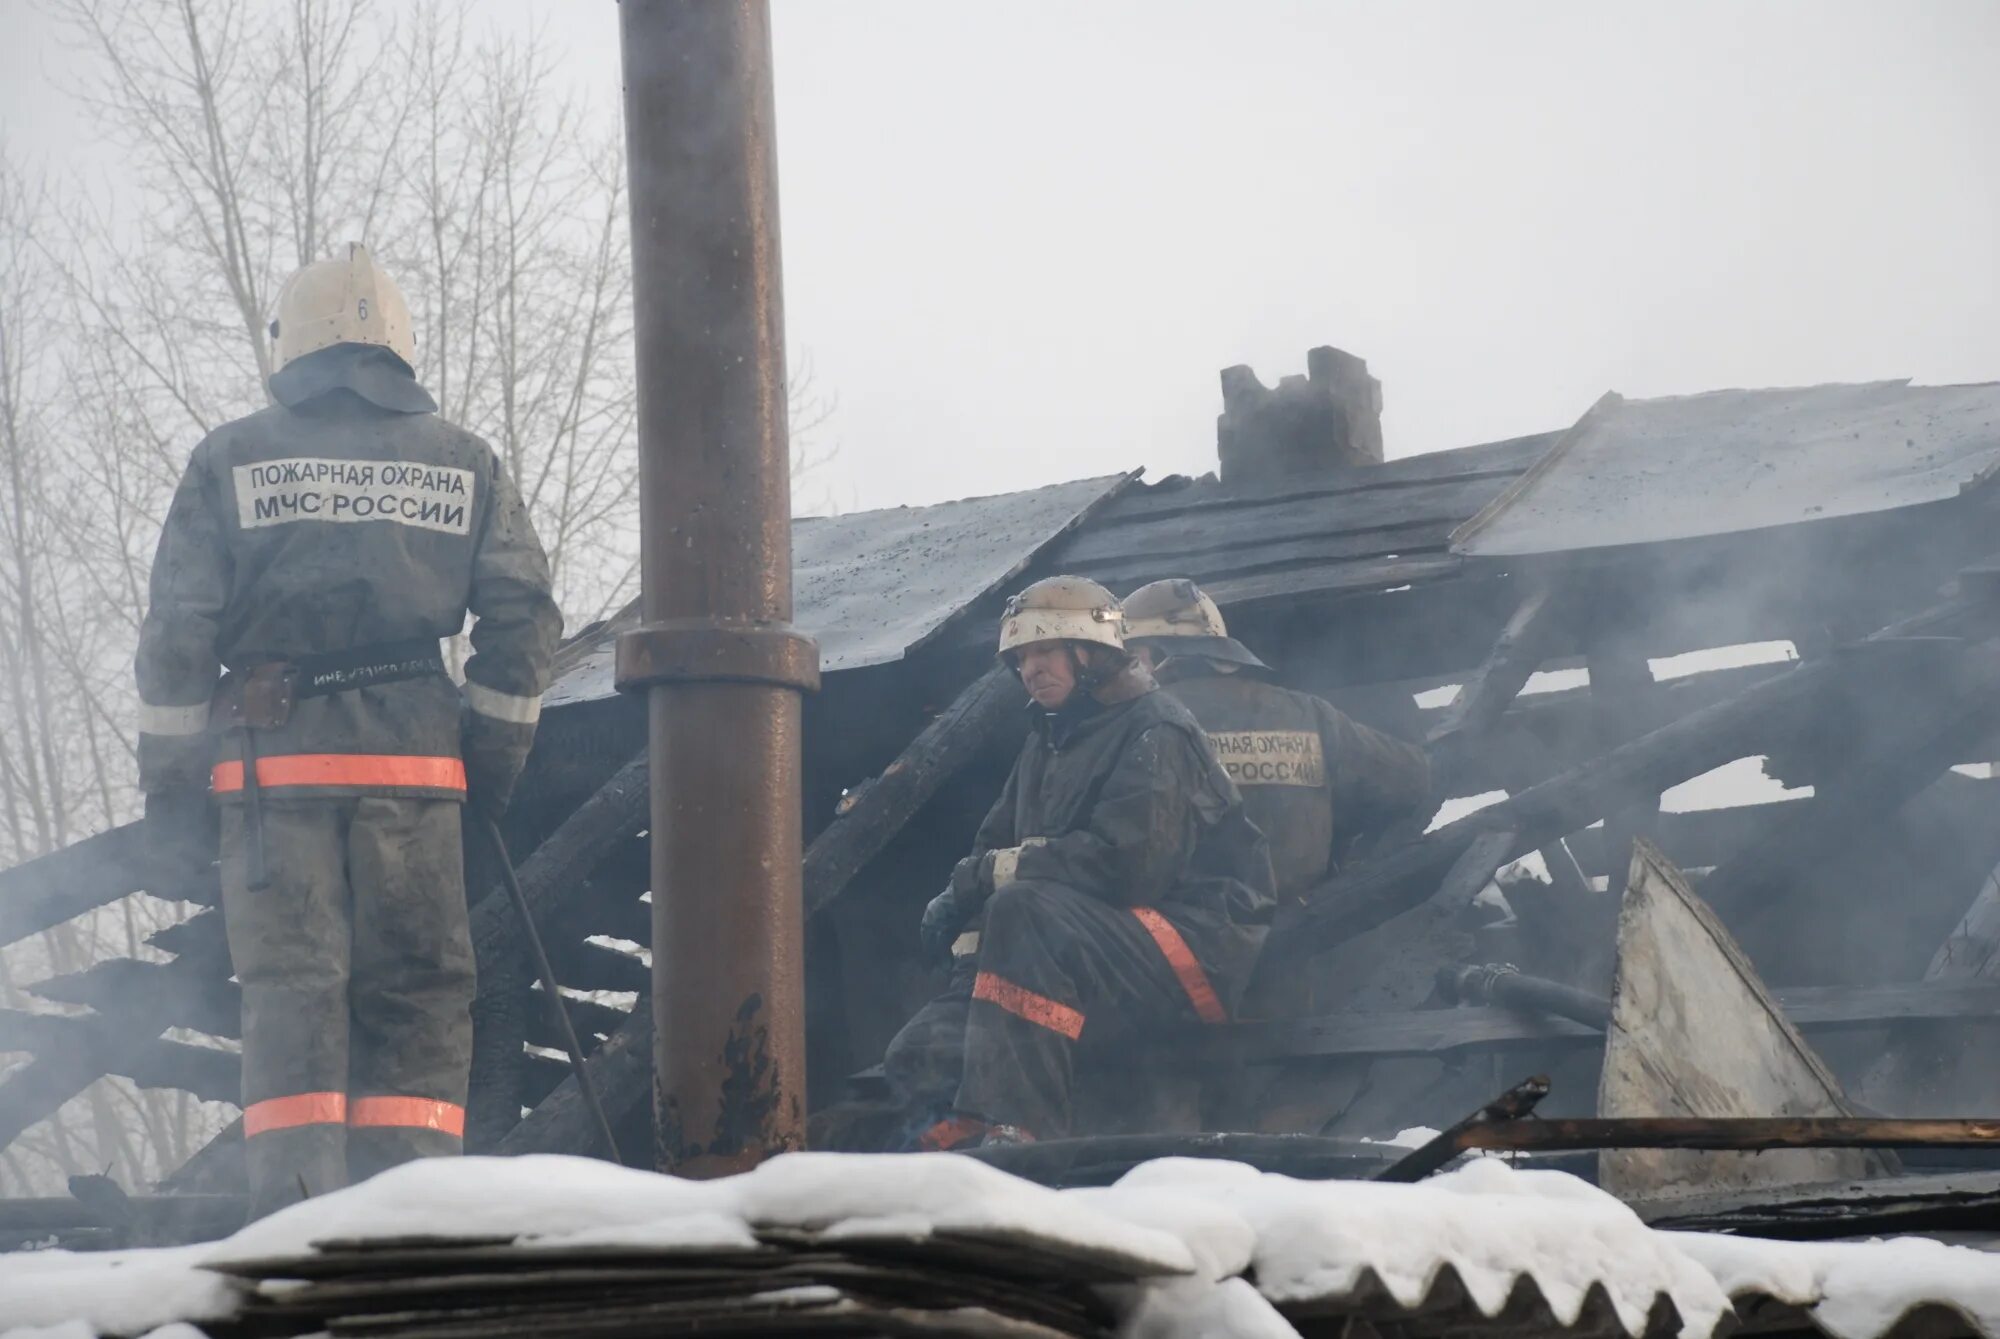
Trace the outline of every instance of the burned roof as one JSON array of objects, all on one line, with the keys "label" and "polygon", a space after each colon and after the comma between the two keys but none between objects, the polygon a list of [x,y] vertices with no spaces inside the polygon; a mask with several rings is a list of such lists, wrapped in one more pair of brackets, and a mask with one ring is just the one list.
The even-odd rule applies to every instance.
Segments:
[{"label": "burned roof", "polygon": [[[1374,702],[1400,711],[1370,722],[1451,742],[1435,756],[1450,795],[1510,791],[1479,825],[1452,826],[1354,863],[1343,890],[1421,909],[1316,959],[1315,973],[1344,990],[1316,1014],[1229,1025],[1177,1055],[1193,1065],[1234,1049],[1234,1062],[1306,1075],[1444,1066],[1411,1102],[1448,1119],[1498,1056],[1555,1066],[1558,1094],[1594,1095],[1601,1030],[1497,1007],[1442,1009],[1423,998],[1437,955],[1496,960],[1591,989],[1617,913],[1599,882],[1619,877],[1633,830],[1649,832],[1758,961],[1782,954],[1772,997],[1845,1076],[1858,1062],[1833,1048],[1871,1028],[1952,1030],[1991,1013],[1991,987],[1916,980],[2000,853],[2000,799],[1993,782],[1950,773],[1980,729],[1978,676],[1924,677],[1957,653],[1938,638],[1985,632],[1979,599],[1949,584],[1993,543],[1993,488],[1871,513],[1868,535],[1819,521],[1680,542],[1614,572],[1593,548],[1558,554],[1544,567],[1452,551],[1449,536],[1539,461],[1563,434],[1553,433],[1281,481],[1096,478],[997,498],[799,523],[799,621],[821,636],[834,675],[807,707],[805,887],[813,924],[815,1057],[837,1068],[815,1097],[872,1060],[928,979],[911,946],[915,909],[968,841],[1020,724],[1018,687],[992,672],[989,614],[1008,590],[1050,570],[1080,570],[1122,590],[1162,576],[1194,576],[1220,598],[1236,628],[1288,678],[1360,715]],[[567,1001],[616,1119],[643,1125],[650,1095],[646,772],[633,723],[641,705],[609,691],[610,625],[581,636],[565,653],[565,678],[536,756],[573,758],[602,738],[569,791],[526,784],[507,835],[566,988],[601,993]],[[5,1019],[36,1062],[6,1078],[8,1129],[26,1128],[103,1072],[219,1098],[234,1088],[235,1055],[164,1034],[173,1026],[227,1040],[237,1024],[220,914],[207,910],[153,937],[166,962],[117,959],[30,988],[83,1009]],[[473,1075],[471,1145],[509,1151],[584,1151],[593,1146],[541,1010],[516,1010]],[[0,875],[0,941],[18,938],[150,885],[135,827]],[[1818,794],[1704,812],[1661,812],[1660,792],[1744,754],[1763,754]],[[1572,883],[1507,891],[1512,919],[1463,929],[1489,857],[1546,840],[1569,854]],[[1332,1108],[1242,1133],[1388,1134],[1411,1087],[1379,1082]],[[1654,679],[1646,661],[1699,646],[1792,639],[1780,661]],[[505,981],[518,934],[504,896],[474,908],[483,982]],[[227,1191],[236,1147],[223,1137],[176,1174],[173,1189]],[[1520,696],[1526,675],[1541,664],[1587,667],[1597,683]],[[1882,703],[1921,707],[1918,720],[1883,714]],[[213,905],[213,887],[179,894]]]},{"label": "burned roof", "polygon": [[1554,444],[1536,466],[1453,535],[1452,552],[1491,559],[1635,545],[1751,531],[1912,507],[1955,498],[2000,470],[2000,383],[1926,388],[1889,381],[1790,389],[1732,390],[1644,401],[1608,394]]},{"label": "burned roof", "polygon": [[[965,608],[1020,573],[1049,545],[1115,496],[1137,476],[1122,474],[1090,478],[1002,495],[797,520],[793,524],[794,625],[818,641],[823,674],[893,662],[928,643]],[[636,600],[615,618],[566,646],[544,705],[551,708],[608,697],[615,692],[613,655],[616,635],[640,624]]]}]

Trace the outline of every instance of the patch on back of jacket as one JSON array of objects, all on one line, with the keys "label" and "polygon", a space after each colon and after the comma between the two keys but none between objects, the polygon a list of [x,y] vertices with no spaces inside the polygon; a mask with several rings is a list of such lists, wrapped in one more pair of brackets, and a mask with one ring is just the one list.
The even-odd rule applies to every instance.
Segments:
[{"label": "patch on back of jacket", "polygon": [[324,458],[291,458],[232,467],[239,525],[246,529],[306,521],[349,523],[384,521],[448,534],[467,535],[471,530],[475,477],[470,469],[389,461],[354,461]]},{"label": "patch on back of jacket", "polygon": [[1237,786],[1278,785],[1316,788],[1325,785],[1325,769],[1320,735],[1315,731],[1253,730],[1208,733],[1209,740],[1225,772]]}]

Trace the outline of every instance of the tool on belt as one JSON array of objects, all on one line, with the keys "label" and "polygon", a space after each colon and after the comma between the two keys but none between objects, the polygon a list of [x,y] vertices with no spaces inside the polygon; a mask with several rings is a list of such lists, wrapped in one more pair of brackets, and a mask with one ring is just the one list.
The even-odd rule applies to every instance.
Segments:
[{"label": "tool on belt", "polygon": [[369,645],[293,659],[263,659],[240,671],[232,670],[222,680],[214,701],[214,717],[237,731],[240,744],[248,837],[248,889],[261,892],[269,887],[256,732],[283,728],[298,700],[446,673],[437,638],[417,638]]},{"label": "tool on belt", "polygon": [[525,895],[497,824],[489,816],[477,815],[471,819],[485,834],[495,854],[511,899],[521,920],[549,1007],[557,1022],[581,1094],[594,1119],[612,1161],[622,1163],[622,1158],[605,1109],[587,1070],[577,1034],[564,1006],[561,991]]}]

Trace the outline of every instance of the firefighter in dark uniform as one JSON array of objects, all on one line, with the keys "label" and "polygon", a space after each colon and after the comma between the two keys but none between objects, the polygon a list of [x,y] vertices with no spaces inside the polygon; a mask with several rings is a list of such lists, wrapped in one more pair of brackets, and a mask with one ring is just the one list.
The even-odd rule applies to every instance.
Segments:
[{"label": "firefighter in dark uniform", "polygon": [[[485,442],[443,420],[411,369],[415,344],[404,298],[357,244],[341,258],[306,266],[280,294],[270,408],[218,427],[196,447],[170,507],[157,550],[135,667],[141,701],[140,774],[161,883],[188,877],[213,857],[212,798],[220,812],[223,911],[243,1008],[243,1121],[254,1215],[338,1187],[396,1162],[461,1150],[474,984],[461,852],[461,807],[470,802],[480,822],[502,811],[530,746],[560,627],[546,558],[515,487]],[[439,644],[462,629],[474,617],[462,691],[446,673]]]},{"label": "firefighter in dark uniform", "polygon": [[890,1043],[884,1070],[900,1101],[936,1120],[917,1141],[929,1149],[1060,1136],[1068,1132],[1074,1054],[1078,1040],[1150,1020],[1224,1021],[1248,978],[1275,906],[1266,846],[1195,720],[1124,650],[1119,603],[1101,585],[1067,575],[1036,582],[1008,603],[998,647],[1031,695],[1032,728],[1001,794],[943,891],[927,907],[920,932],[930,954],[954,956],[950,988],[921,1011]]},{"label": "firefighter in dark uniform", "polygon": [[1356,722],[1322,699],[1276,685],[1270,668],[1228,632],[1217,605],[1189,579],[1151,582],[1125,599],[1127,644],[1152,668],[1160,683],[1198,719],[1225,771],[1241,791],[1249,816],[1267,838],[1280,899],[1300,902],[1335,873],[1356,841],[1419,814],[1429,800],[1429,766],[1422,750]]}]

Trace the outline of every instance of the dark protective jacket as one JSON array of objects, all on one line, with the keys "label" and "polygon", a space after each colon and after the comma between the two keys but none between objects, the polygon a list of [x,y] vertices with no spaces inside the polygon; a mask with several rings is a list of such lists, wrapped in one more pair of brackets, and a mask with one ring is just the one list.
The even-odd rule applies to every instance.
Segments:
[{"label": "dark protective jacket", "polygon": [[1074,708],[1050,715],[1034,707],[1035,723],[998,800],[978,830],[974,850],[995,889],[1027,881],[1059,885],[1118,907],[1154,907],[1179,932],[1224,1000],[1232,1005],[1240,995],[1272,917],[1275,899],[1268,852],[1195,719],[1173,698],[1159,691],[1143,667],[1135,665]]},{"label": "dark protective jacket", "polygon": [[1301,898],[1336,872],[1353,842],[1415,813],[1429,799],[1429,765],[1421,749],[1357,723],[1321,698],[1277,686],[1245,672],[1220,673],[1205,658],[1175,657],[1160,667],[1164,686],[1199,720],[1225,772],[1240,790],[1251,821],[1265,834],[1280,896]]},{"label": "dark protective jacket", "polygon": [[463,796],[467,756],[516,771],[530,746],[560,627],[546,557],[517,491],[486,442],[428,412],[434,405],[394,354],[357,345],[337,345],[294,361],[271,381],[281,403],[216,428],[195,449],[174,498],[159,542],[136,662],[141,708],[140,783],[147,792],[210,784],[225,799],[242,789],[242,769],[235,731],[209,730],[210,704],[221,670],[451,637],[475,616],[462,700],[467,708],[461,741],[461,690],[440,673],[300,699],[284,727],[257,733],[258,777],[270,799],[365,795]]}]

